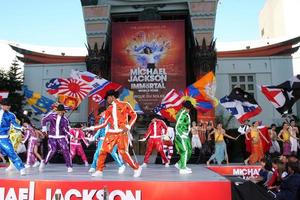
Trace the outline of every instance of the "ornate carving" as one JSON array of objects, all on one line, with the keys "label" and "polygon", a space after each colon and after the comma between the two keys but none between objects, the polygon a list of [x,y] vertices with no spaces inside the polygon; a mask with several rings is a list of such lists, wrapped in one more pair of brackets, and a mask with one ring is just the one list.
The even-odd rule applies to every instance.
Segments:
[{"label": "ornate carving", "polygon": [[195,79],[196,79],[203,74],[207,73],[207,72],[211,71],[215,72],[215,70],[217,59],[217,53],[215,47],[215,40],[212,40],[210,44],[206,46],[206,42],[205,38],[203,38],[202,43],[200,46],[197,40],[195,41],[196,43],[194,47],[192,49],[192,57],[191,55],[192,64],[195,76],[196,76]]},{"label": "ornate carving", "polygon": [[140,13],[139,17],[139,21],[155,20],[161,20],[161,17],[159,13],[157,8],[155,7],[145,7],[143,11]]},{"label": "ornate carving", "polygon": [[95,43],[93,48],[88,44],[87,46],[88,54],[86,57],[86,62],[87,70],[101,77],[108,78],[108,74],[109,74],[108,70],[107,59],[107,52],[104,46],[104,42],[99,50],[98,45],[99,44]]}]

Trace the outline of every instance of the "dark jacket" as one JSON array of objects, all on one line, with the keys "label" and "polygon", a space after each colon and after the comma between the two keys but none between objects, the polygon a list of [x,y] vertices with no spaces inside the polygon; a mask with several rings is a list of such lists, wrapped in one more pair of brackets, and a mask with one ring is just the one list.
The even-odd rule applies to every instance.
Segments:
[{"label": "dark jacket", "polygon": [[283,180],[280,186],[280,191],[277,195],[277,198],[275,199],[282,200],[299,200],[297,196],[298,196],[299,191],[300,187],[300,174],[294,174],[287,177],[287,178]]}]

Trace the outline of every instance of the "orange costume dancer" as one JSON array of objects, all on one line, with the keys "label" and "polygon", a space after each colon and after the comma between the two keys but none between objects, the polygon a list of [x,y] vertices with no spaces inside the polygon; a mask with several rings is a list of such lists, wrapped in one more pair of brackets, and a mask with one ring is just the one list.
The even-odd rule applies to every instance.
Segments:
[{"label": "orange costume dancer", "polygon": [[[263,135],[258,128],[259,122],[257,121],[253,123],[252,127],[247,130],[246,137],[247,140],[251,140],[251,155],[245,160],[245,164],[255,164],[256,162],[260,162],[260,160],[264,157],[262,141],[261,140],[261,136],[268,144],[269,142]],[[250,135],[250,139],[248,135],[248,133]]]},{"label": "orange costume dancer", "polygon": [[[83,129],[86,130],[97,130],[106,127],[109,123],[110,127],[108,130],[103,142],[102,148],[98,157],[97,170],[92,176],[102,176],[103,174],[104,165],[107,154],[111,152],[114,146],[117,145],[119,154],[122,156],[123,160],[127,162],[134,170],[134,177],[139,177],[141,173],[142,169],[137,162],[133,160],[128,152],[128,133],[131,128],[137,119],[137,115],[130,105],[129,103],[121,101],[117,99],[119,94],[117,91],[111,90],[106,93],[106,100],[109,105],[104,114],[105,116],[105,121],[101,124]],[[128,117],[131,119],[128,122]]]}]

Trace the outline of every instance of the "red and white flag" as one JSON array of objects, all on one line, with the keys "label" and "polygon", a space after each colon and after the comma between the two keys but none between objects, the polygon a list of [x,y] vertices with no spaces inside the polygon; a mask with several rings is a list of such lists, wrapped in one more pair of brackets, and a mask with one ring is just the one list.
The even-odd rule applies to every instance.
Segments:
[{"label": "red and white flag", "polygon": [[1,100],[8,97],[9,93],[8,91],[0,91],[0,100]]}]

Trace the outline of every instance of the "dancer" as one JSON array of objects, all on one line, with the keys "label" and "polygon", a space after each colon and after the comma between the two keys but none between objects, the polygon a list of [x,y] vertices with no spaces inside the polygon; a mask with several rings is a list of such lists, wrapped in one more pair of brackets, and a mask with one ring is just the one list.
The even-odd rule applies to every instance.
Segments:
[{"label": "dancer", "polygon": [[46,157],[45,162],[41,162],[39,170],[42,171],[48,163],[49,161],[58,150],[59,149],[61,150],[67,167],[67,172],[71,172],[73,171],[72,167],[72,163],[71,156],[69,151],[69,147],[67,137],[69,134],[69,121],[64,115],[66,111],[63,104],[59,104],[55,112],[52,112],[45,116],[42,120],[42,130],[46,135],[47,133],[47,124],[49,124],[48,138],[48,145],[49,151]]},{"label": "dancer", "polygon": [[284,122],[282,126],[282,130],[280,131],[278,135],[278,139],[283,142],[283,155],[285,155],[286,156],[291,155],[291,144],[290,140],[291,134],[289,130],[289,127],[287,122]]},{"label": "dancer", "polygon": [[183,104],[183,108],[177,113],[176,118],[176,124],[175,128],[176,132],[175,141],[175,146],[177,151],[180,156],[180,160],[175,165],[175,167],[179,169],[179,173],[182,174],[188,174],[192,173],[192,170],[186,166],[188,160],[190,159],[192,151],[190,138],[189,137],[190,128],[191,124],[191,121],[189,113],[193,106],[190,101],[185,101]]},{"label": "dancer", "polygon": [[[264,156],[262,143],[261,138],[265,140],[268,144],[269,142],[261,132],[258,128],[259,123],[260,122],[256,121],[254,123],[253,121],[252,127],[249,128],[251,129],[248,129],[245,135],[247,140],[251,140],[251,155],[243,162],[246,164],[255,164],[256,162],[260,162],[260,161]],[[248,134],[250,134],[250,139],[248,135]]]},{"label": "dancer", "polygon": [[196,122],[194,121],[193,120],[191,129],[192,137],[192,149],[194,153],[195,149],[196,148],[201,149],[202,147],[201,141],[200,140],[199,135],[198,133],[200,128],[198,127]]},{"label": "dancer", "polygon": [[290,123],[289,131],[291,135],[290,139],[291,147],[291,152],[293,155],[297,155],[298,147],[298,140],[297,142],[298,138],[297,135],[299,135],[299,130],[297,126],[296,125],[295,120],[291,120]]},{"label": "dancer", "polygon": [[159,152],[161,156],[162,160],[165,165],[165,167],[169,167],[169,161],[163,151],[163,147],[162,138],[164,134],[165,133],[166,133],[168,128],[164,121],[156,117],[152,119],[150,124],[149,125],[148,130],[143,137],[144,138],[138,141],[146,141],[149,136],[149,138],[147,144],[146,153],[145,151],[144,163],[140,166],[143,167],[147,167],[153,148],[155,148],[157,152]]},{"label": "dancer", "polygon": [[81,140],[82,140],[88,148],[89,144],[85,138],[85,134],[84,133],[81,129],[82,127],[80,123],[78,123],[73,127],[75,128],[71,128],[69,132],[70,132],[71,136],[70,141],[70,151],[72,159],[73,160],[75,156],[76,155],[80,156],[85,164],[85,166],[89,166],[86,155],[83,149],[81,142]]},{"label": "dancer", "polygon": [[269,153],[273,154],[276,153],[280,154],[280,148],[279,144],[277,140],[278,139],[276,131],[276,126],[275,124],[271,124],[271,126],[268,132],[269,132],[269,133],[271,140],[271,146],[269,150]]},{"label": "dancer", "polygon": [[247,149],[246,146],[247,146],[246,143],[246,137],[245,135],[250,127],[249,122],[250,122],[249,120],[245,120],[238,129],[238,131],[240,134],[241,135],[239,141],[240,147],[242,151],[243,160],[247,159],[249,155],[246,149]]},{"label": "dancer", "polygon": [[37,149],[39,144],[38,140],[40,136],[39,137],[40,132],[35,130],[32,126],[32,125],[29,119],[27,118],[25,118],[23,124],[23,125],[26,129],[25,133],[25,137],[22,141],[23,145],[28,139],[27,158],[25,168],[34,167],[38,167],[40,163],[39,163],[38,159],[39,160],[42,162],[43,162],[43,160],[41,156],[38,152]]},{"label": "dancer", "polygon": [[[106,134],[109,129],[109,124],[104,128],[99,129],[95,135],[93,137],[94,142],[95,140],[99,139],[98,142],[96,150],[93,157],[93,161],[89,170],[90,173],[94,173],[96,170],[99,154],[103,144],[104,140]],[[112,158],[117,162],[118,168],[119,166],[118,173],[120,174],[124,173],[124,172],[126,168],[122,159],[119,155],[117,151],[117,145],[115,145],[110,154],[111,154]],[[99,124],[101,124],[105,121],[104,110],[105,112],[105,107],[103,107],[99,109],[100,116]]]},{"label": "dancer", "polygon": [[170,164],[171,160],[173,153],[173,148],[174,144],[173,143],[175,136],[174,128],[169,126],[168,127],[167,132],[166,134],[162,134],[164,135],[163,138],[163,148],[165,155],[166,155],[169,162]]},{"label": "dancer", "polygon": [[226,133],[224,129],[223,130],[222,125],[223,124],[219,123],[217,124],[217,128],[212,131],[209,135],[208,137],[209,139],[211,135],[214,134],[215,146],[215,152],[210,158],[207,162],[207,165],[209,165],[212,160],[216,160],[218,165],[221,165],[223,160],[225,159],[227,164],[229,164],[228,156],[226,146],[226,142],[225,144],[224,137],[225,137],[229,138],[233,140],[237,140],[238,137],[235,138],[227,134]]},{"label": "dancer", "polygon": [[10,126],[12,125],[17,129],[22,130],[22,127],[16,123],[16,118],[14,114],[9,111],[11,105],[9,101],[5,98],[0,102],[1,106],[0,115],[0,151],[10,159],[16,168],[20,171],[20,175],[24,175],[26,174],[25,169],[25,167],[21,160],[14,150],[13,146],[9,138],[9,134]]},{"label": "dancer", "polygon": [[[140,177],[142,169],[131,157],[128,151],[128,133],[133,125],[137,118],[137,115],[132,108],[129,103],[118,100],[119,93],[113,90],[109,90],[106,95],[106,100],[109,106],[105,112],[105,122],[101,124],[84,129],[87,130],[97,130],[103,128],[109,123],[110,127],[106,134],[98,159],[97,167],[97,171],[91,175],[96,177],[103,175],[104,164],[107,154],[110,153],[115,145],[118,145],[118,151],[121,155],[124,161],[126,161],[134,170],[134,177]],[[130,117],[130,120],[127,118]]]}]

